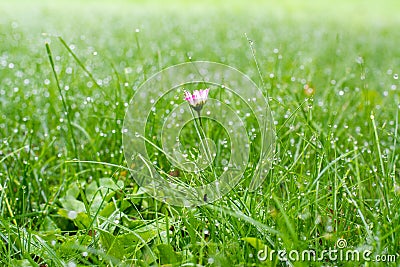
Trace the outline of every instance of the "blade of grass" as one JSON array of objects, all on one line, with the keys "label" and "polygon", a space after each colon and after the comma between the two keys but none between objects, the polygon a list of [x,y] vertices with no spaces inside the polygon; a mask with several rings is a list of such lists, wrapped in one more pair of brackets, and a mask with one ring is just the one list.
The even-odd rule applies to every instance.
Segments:
[{"label": "blade of grass", "polygon": [[69,113],[70,108],[67,103],[67,101],[63,95],[59,80],[57,73],[55,69],[55,65],[54,63],[52,54],[49,43],[45,42],[47,43],[45,44],[48,57],[54,77],[56,81],[56,83],[62,103],[64,111],[64,113],[67,117],[68,128],[72,142],[72,147],[74,152],[74,156],[77,160],[79,158],[78,155],[77,145],[74,133],[73,134],[72,120],[70,116],[70,111]]},{"label": "blade of grass", "polygon": [[76,55],[67,44],[62,37],[59,36],[58,38],[62,44],[72,56],[78,64],[88,76],[92,81],[97,88],[100,89],[101,89],[100,85],[98,84],[96,80],[92,74],[84,65]]}]

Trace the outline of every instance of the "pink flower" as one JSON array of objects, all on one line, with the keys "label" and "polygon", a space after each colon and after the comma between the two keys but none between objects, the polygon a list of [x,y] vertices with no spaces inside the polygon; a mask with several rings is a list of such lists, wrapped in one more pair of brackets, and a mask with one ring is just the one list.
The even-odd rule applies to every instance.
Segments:
[{"label": "pink flower", "polygon": [[202,109],[203,106],[206,102],[208,98],[209,88],[202,90],[195,90],[192,95],[190,92],[186,91],[184,92],[185,96],[185,98],[184,99],[189,103],[192,108],[198,112]]}]

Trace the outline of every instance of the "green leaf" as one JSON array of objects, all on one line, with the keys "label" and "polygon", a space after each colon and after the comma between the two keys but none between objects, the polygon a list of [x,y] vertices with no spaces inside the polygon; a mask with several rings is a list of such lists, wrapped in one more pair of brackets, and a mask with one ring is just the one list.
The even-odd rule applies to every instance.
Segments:
[{"label": "green leaf", "polygon": [[45,217],[41,225],[40,226],[40,231],[47,232],[51,232],[58,231],[60,230],[54,221],[49,217]]},{"label": "green leaf", "polygon": [[123,182],[119,180],[116,184],[113,179],[109,178],[102,178],[100,179],[99,180],[99,186],[98,184],[94,182],[88,185],[86,189],[86,196],[88,200],[88,201],[92,201],[95,196],[99,195],[102,197],[106,197],[106,195],[112,192],[119,190],[124,187],[123,186]]},{"label": "green leaf", "polygon": [[74,211],[70,211],[63,209],[59,209],[58,212],[58,214],[65,218],[73,221],[76,226],[80,229],[86,229],[90,227],[91,221],[90,217],[84,212],[80,212],[78,213]]},{"label": "green leaf", "polygon": [[67,190],[65,194],[66,197],[76,199],[79,195],[80,191],[78,186],[76,184],[72,184]]},{"label": "green leaf", "polygon": [[164,265],[165,264],[177,264],[181,262],[182,260],[182,255],[174,251],[172,245],[168,244],[158,244],[157,247],[159,256],[160,264]]},{"label": "green leaf", "polygon": [[10,263],[10,266],[13,267],[33,267],[33,266],[27,259],[21,260],[12,259]]},{"label": "green leaf", "polygon": [[115,236],[108,232],[101,230],[100,231],[100,239],[103,246],[107,254],[111,256],[116,258],[121,259],[124,257],[125,253],[125,249],[121,246],[120,241]]},{"label": "green leaf", "polygon": [[112,202],[109,203],[108,202],[100,212],[99,215],[103,217],[109,217],[116,209],[115,204]]},{"label": "green leaf", "polygon": [[86,213],[82,212],[79,212],[75,220],[74,221],[75,225],[80,229],[88,229],[91,223],[91,219],[90,218]]},{"label": "green leaf", "polygon": [[266,246],[263,241],[257,238],[253,237],[245,237],[241,239],[249,244],[257,250],[261,250],[265,248]]},{"label": "green leaf", "polygon": [[[116,236],[102,229],[98,229],[100,236],[101,243],[108,255],[117,258],[121,259],[124,257],[126,258],[136,253],[140,249],[151,242],[155,238],[158,236],[157,226],[154,222],[146,225],[143,221],[137,221],[144,225],[138,229],[132,230],[127,233]],[[158,225],[163,225],[160,221]]]},{"label": "green leaf", "polygon": [[90,204],[90,209],[92,213],[96,213],[103,208],[110,199],[115,193],[115,192],[123,187],[123,182],[119,180],[116,184],[113,179],[109,178],[100,178],[98,184],[94,182],[88,185],[85,192],[88,200]]},{"label": "green leaf", "polygon": [[86,212],[86,210],[85,206],[83,202],[69,196],[67,196],[63,198],[60,198],[60,201],[63,208],[68,211],[82,212]]}]

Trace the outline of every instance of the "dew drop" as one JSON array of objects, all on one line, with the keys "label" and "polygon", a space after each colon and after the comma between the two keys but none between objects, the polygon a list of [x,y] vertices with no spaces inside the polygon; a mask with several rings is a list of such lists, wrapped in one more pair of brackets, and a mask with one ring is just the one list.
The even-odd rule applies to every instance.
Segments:
[{"label": "dew drop", "polygon": [[78,213],[75,211],[69,211],[67,215],[69,219],[73,220],[77,218]]}]

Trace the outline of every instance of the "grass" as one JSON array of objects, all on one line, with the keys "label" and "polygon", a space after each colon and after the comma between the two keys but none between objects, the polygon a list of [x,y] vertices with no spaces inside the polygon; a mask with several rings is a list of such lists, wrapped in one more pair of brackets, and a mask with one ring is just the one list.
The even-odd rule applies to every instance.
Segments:
[{"label": "grass", "polygon": [[[321,251],[337,247],[337,239],[346,239],[348,249],[371,250],[373,259],[377,255],[396,255],[399,264],[400,231],[399,114],[399,33],[396,1],[339,1],[325,3],[312,1],[283,1],[278,4],[234,1],[231,8],[226,2],[191,3],[176,1],[162,5],[159,1],[141,2],[119,1],[115,4],[91,1],[29,2],[21,0],[13,3],[1,3],[0,45],[0,262],[6,266],[146,266],[150,265],[249,266],[284,266],[284,262],[275,255],[272,261],[261,261],[256,257],[259,249]],[[263,93],[268,96],[276,130],[276,149],[273,164],[262,187],[250,193],[247,186],[254,170],[247,169],[244,182],[217,202],[187,209],[155,201],[136,184],[125,160],[122,139],[123,122],[128,103],[140,85],[154,73],[172,65],[193,60],[204,60],[220,62],[237,68],[262,85],[245,33],[252,41],[255,55],[264,82]],[[326,258],[316,262],[290,261],[293,266],[385,266],[389,263],[337,260]],[[149,131],[159,132],[157,113],[149,123]],[[206,132],[210,134],[221,128],[204,120]],[[171,166],[161,155],[157,163],[164,172]],[[200,183],[189,175],[181,179],[186,183]],[[159,103],[160,110],[169,108],[168,103]],[[249,157],[256,161],[257,153],[253,151]],[[188,126],[183,137],[192,135]],[[218,142],[220,134],[211,137]]]}]

